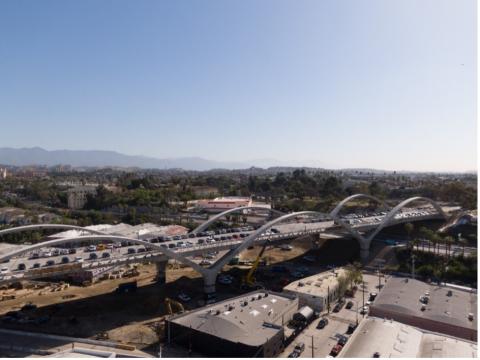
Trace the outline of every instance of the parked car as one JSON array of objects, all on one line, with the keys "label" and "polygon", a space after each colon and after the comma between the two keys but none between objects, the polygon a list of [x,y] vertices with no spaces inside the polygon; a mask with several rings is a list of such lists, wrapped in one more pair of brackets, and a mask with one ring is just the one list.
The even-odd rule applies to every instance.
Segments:
[{"label": "parked car", "polygon": [[302,342],[298,342],[300,343],[297,343],[294,349],[294,351],[296,351],[300,354],[304,351],[305,347],[305,344]]},{"label": "parked car", "polygon": [[46,262],[46,266],[53,266],[55,263],[55,261],[53,260],[49,260]]},{"label": "parked car", "polygon": [[136,253],[136,249],[134,248],[128,248],[127,250],[127,254],[134,254]]},{"label": "parked car", "polygon": [[79,262],[80,263],[84,261],[85,260],[81,257],[77,256],[76,258],[75,256],[75,262]]},{"label": "parked car", "polygon": [[317,325],[316,329],[322,329],[326,326],[329,324],[327,323],[329,323],[327,318],[322,318]]},{"label": "parked car", "polygon": [[18,263],[18,270],[22,271],[26,269],[26,265],[24,263],[20,263],[19,265]]},{"label": "parked car", "polygon": [[40,268],[41,264],[39,263],[34,263],[32,267],[33,268]]},{"label": "parked car", "polygon": [[69,254],[76,254],[76,252],[77,252],[75,248],[70,248],[68,251]]},{"label": "parked car", "polygon": [[347,332],[345,333],[349,334],[352,334],[357,327],[357,325],[355,324],[351,324],[353,323],[349,324],[348,329],[347,327]]},{"label": "parked car", "polygon": [[367,306],[363,306],[360,311],[360,314],[367,314],[369,309],[369,307]]},{"label": "parked car", "polygon": [[338,339],[338,342],[337,343],[342,346],[344,346],[348,340],[348,337],[344,336],[345,335],[340,335]]},{"label": "parked car", "polygon": [[272,273],[273,272],[282,272],[280,273],[288,272],[288,268],[286,266],[280,265],[276,265],[271,268]]},{"label": "parked car", "polygon": [[21,311],[28,311],[35,310],[37,309],[37,305],[34,304],[30,302],[26,304],[21,308]]},{"label": "parked car", "polygon": [[201,266],[208,266],[212,265],[212,262],[206,259],[203,259],[200,263]]},{"label": "parked car", "polygon": [[346,305],[346,309],[351,309],[353,306],[353,302],[352,301],[348,301]]},{"label": "parked car", "polygon": [[98,257],[96,253],[90,253],[89,258],[89,259],[93,260],[98,258]]},{"label": "parked car", "polygon": [[304,260],[308,262],[314,262],[316,261],[316,257],[314,256],[306,255],[308,256],[304,256],[303,259]]},{"label": "parked car", "polygon": [[191,300],[191,297],[184,293],[180,293],[177,297],[178,297],[178,299],[182,301],[187,302]]},{"label": "parked car", "polygon": [[342,345],[338,344],[336,344],[331,350],[330,355],[334,357],[335,357],[339,354],[343,347]]},{"label": "parked car", "polygon": [[146,249],[144,247],[140,247],[137,249],[137,253],[146,252]]},{"label": "parked car", "polygon": [[110,253],[106,252],[102,253],[102,258],[110,258]]},{"label": "parked car", "polygon": [[65,256],[63,258],[62,256],[61,262],[65,264],[65,263],[69,263],[69,258]]},{"label": "parked car", "polygon": [[335,306],[333,310],[333,312],[339,312],[341,310],[345,303],[345,301],[340,300]]}]

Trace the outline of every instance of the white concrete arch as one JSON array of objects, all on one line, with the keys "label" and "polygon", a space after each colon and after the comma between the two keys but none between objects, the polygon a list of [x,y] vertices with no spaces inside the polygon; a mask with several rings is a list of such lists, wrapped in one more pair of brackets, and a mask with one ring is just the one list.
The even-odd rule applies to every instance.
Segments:
[{"label": "white concrete arch", "polygon": [[412,197],[405,200],[400,203],[391,210],[383,219],[375,230],[368,236],[367,241],[369,246],[371,242],[380,231],[387,226],[389,226],[396,214],[400,211],[406,206],[413,202],[422,201],[430,203],[441,216],[445,219],[447,219],[447,216],[443,210],[434,200],[424,197]]},{"label": "white concrete arch", "polygon": [[203,231],[214,222],[231,213],[238,212],[245,210],[266,210],[276,214],[283,215],[284,213],[280,211],[274,209],[262,207],[260,206],[246,206],[242,207],[239,207],[227,210],[214,216],[203,223],[193,230],[191,231],[194,233],[202,232]]},{"label": "white concrete arch", "polygon": [[231,250],[216,262],[207,269],[212,270],[219,271],[226,264],[235,256],[242,251],[254,243],[257,238],[266,231],[275,225],[284,221],[298,216],[311,215],[320,215],[324,214],[319,212],[313,211],[300,211],[302,212],[297,212],[286,214],[270,221],[262,226],[246,237],[242,243],[237,247]]},{"label": "white concrete arch", "polygon": [[82,236],[56,239],[43,242],[10,252],[0,257],[0,263],[17,255],[45,247],[50,247],[65,244],[83,241],[96,241],[94,242],[107,241],[118,242],[127,241],[136,244],[155,249],[162,253],[169,258],[172,258],[189,266],[190,266],[199,273],[203,274],[204,268],[187,258],[167,248],[162,247],[155,243],[151,243],[141,240],[126,237],[110,235],[88,235]]},{"label": "white concrete arch", "polygon": [[33,224],[29,225],[21,226],[0,230],[0,236],[5,235],[12,233],[35,230],[53,229],[64,230],[78,230],[100,235],[105,233],[100,231],[88,229],[83,227],[73,225],[57,224]]},{"label": "white concrete arch", "polygon": [[334,219],[336,219],[339,212],[341,211],[345,204],[354,199],[359,198],[367,198],[373,200],[381,205],[384,209],[388,209],[388,205],[382,200],[374,196],[366,194],[358,193],[360,194],[355,194],[348,197],[339,202],[334,209],[330,212],[330,216]]}]

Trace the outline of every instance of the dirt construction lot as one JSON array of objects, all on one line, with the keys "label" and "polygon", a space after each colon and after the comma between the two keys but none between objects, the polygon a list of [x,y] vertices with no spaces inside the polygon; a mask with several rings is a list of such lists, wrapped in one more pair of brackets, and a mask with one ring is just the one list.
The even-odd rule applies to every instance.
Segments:
[{"label": "dirt construction lot", "polygon": [[[65,290],[52,292],[49,287],[42,289],[0,290],[0,294],[15,294],[16,298],[12,300],[0,301],[0,315],[17,310],[30,301],[39,308],[26,313],[32,318],[48,317],[49,321],[39,324],[28,323],[24,324],[5,323],[0,316],[0,327],[8,328],[86,338],[96,338],[116,340],[134,345],[143,350],[152,353],[157,350],[154,345],[162,335],[163,318],[166,312],[164,301],[165,297],[176,298],[181,291],[186,293],[193,299],[183,305],[188,309],[201,306],[203,298],[203,281],[199,274],[189,268],[176,267],[167,269],[167,284],[156,283],[156,264],[145,264],[138,267],[139,275],[133,278],[102,281],[87,287],[71,286]],[[350,261],[358,249],[354,240],[330,240],[320,244],[320,249],[309,250],[312,246],[312,240],[292,241],[293,249],[289,251],[282,250],[277,247],[268,248],[265,254],[268,264],[257,271],[257,281],[272,284],[275,290],[281,289],[281,284],[274,282],[279,280],[288,281],[295,280],[289,275],[279,275],[271,272],[271,266],[279,263],[286,266],[292,273],[298,266],[307,267],[313,272],[322,271],[330,264],[341,264]],[[227,298],[244,292],[240,287],[241,277],[248,271],[248,267],[225,266],[224,271],[232,274],[235,279],[232,285],[217,285],[217,294],[220,299]],[[137,280],[139,288],[135,293],[116,294],[115,290],[119,284]],[[241,259],[255,259],[261,248],[256,247],[241,253]],[[314,264],[301,259],[307,253],[317,258]]]}]

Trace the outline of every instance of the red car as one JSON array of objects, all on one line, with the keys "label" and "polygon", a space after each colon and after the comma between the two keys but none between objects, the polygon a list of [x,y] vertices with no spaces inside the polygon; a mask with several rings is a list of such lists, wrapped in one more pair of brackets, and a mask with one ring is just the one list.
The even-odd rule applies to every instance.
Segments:
[{"label": "red car", "polygon": [[343,347],[342,345],[338,344],[336,344],[332,349],[330,353],[331,356],[335,357],[339,354]]}]

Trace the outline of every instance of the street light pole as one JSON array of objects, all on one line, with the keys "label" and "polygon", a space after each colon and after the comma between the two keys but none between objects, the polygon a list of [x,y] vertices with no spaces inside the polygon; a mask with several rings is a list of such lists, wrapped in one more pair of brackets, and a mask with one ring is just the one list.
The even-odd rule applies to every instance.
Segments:
[{"label": "street light pole", "polygon": [[362,279],[362,316],[364,319],[365,315],[364,309],[365,305],[365,283]]},{"label": "street light pole", "polygon": [[359,321],[358,320],[358,310],[359,312],[358,305],[358,300],[355,300],[356,304],[356,325],[358,326]]}]

